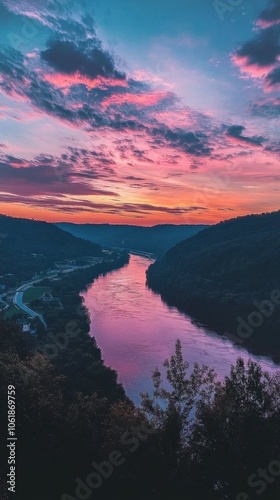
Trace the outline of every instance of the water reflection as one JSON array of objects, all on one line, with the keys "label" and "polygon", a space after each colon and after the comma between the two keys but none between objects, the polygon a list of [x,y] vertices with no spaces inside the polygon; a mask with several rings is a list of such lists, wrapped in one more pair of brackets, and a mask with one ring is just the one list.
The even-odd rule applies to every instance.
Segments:
[{"label": "water reflection", "polygon": [[127,393],[136,403],[140,402],[139,392],[152,389],[151,374],[155,367],[161,367],[163,361],[173,353],[176,339],[181,338],[185,359],[191,364],[196,361],[214,367],[220,378],[229,372],[230,366],[241,355],[246,361],[250,357],[260,362],[263,368],[269,371],[274,371],[277,367],[271,360],[250,355],[242,347],[233,345],[230,341],[219,336],[193,323],[190,318],[178,312],[176,308],[170,308],[162,302],[160,297],[147,288],[145,284],[145,272],[150,262],[147,258],[132,255],[128,266],[98,279],[93,284],[83,295],[91,316],[91,334],[96,337],[98,344],[102,351],[103,357],[107,365],[111,366],[119,372],[119,379],[124,385]]}]

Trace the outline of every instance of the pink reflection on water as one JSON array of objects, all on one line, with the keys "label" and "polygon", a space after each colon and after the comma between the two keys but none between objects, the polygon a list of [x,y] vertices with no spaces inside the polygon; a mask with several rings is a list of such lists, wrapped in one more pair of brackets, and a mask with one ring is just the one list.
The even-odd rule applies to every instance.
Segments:
[{"label": "pink reflection on water", "polygon": [[277,368],[275,364],[268,359],[250,355],[241,347],[235,346],[229,341],[193,323],[190,318],[178,312],[176,308],[170,308],[162,302],[160,297],[147,288],[145,284],[146,279],[145,272],[151,261],[141,257],[132,255],[128,266],[98,279],[93,284],[83,295],[91,316],[91,334],[96,338],[106,364],[117,370],[119,374],[119,381],[123,383],[128,394],[135,402],[139,403],[139,392],[152,389],[151,375],[155,367],[161,367],[164,360],[174,352],[175,343],[177,338],[181,339],[185,359],[192,365],[195,361],[206,364],[210,367],[214,367],[220,378],[229,372],[231,364],[235,362],[237,357],[242,356],[246,361],[250,357],[260,362],[264,369],[271,371]]}]

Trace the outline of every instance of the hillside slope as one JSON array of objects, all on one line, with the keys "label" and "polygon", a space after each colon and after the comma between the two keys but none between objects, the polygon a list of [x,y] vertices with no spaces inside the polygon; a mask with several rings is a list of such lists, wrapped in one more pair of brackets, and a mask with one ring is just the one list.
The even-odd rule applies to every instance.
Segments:
[{"label": "hillside slope", "polygon": [[110,247],[117,247],[127,249],[132,249],[145,252],[153,253],[158,256],[163,255],[167,250],[181,241],[195,234],[208,226],[202,225],[160,225],[149,227],[126,225],[94,224],[80,224],[60,223],[56,225],[64,230],[68,231],[76,236],[97,242],[103,246]]},{"label": "hillside slope", "polygon": [[71,259],[83,256],[96,256],[101,255],[102,251],[100,246],[87,241],[81,240],[49,223],[31,220],[14,218],[0,215],[0,276],[9,273],[15,274],[18,279],[23,279],[31,276],[34,272],[46,269],[50,266],[57,260]]},{"label": "hillside slope", "polygon": [[235,336],[234,341],[252,347],[261,352],[268,352],[280,359],[280,231],[280,212],[266,214],[246,216],[230,220],[211,227],[182,242],[167,252],[165,256],[151,265],[147,273],[148,284],[154,290],[160,293],[167,302],[180,308],[221,333],[228,333]]}]

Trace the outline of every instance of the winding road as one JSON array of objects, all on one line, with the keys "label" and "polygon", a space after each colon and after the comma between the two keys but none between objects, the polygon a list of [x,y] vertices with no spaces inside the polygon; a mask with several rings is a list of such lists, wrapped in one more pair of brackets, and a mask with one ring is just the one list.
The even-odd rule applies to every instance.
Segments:
[{"label": "winding road", "polygon": [[73,266],[62,271],[58,271],[54,270],[52,273],[27,283],[21,286],[17,289],[13,299],[13,304],[33,318],[38,318],[46,329],[47,325],[42,315],[37,313],[25,305],[23,301],[24,292],[35,284],[42,282],[45,278],[53,278],[57,277],[59,273],[67,274],[74,271],[78,269],[84,269],[92,267],[96,264],[91,264],[80,266]]},{"label": "winding road", "polygon": [[45,278],[41,278],[43,279],[36,280],[24,285],[17,289],[17,290],[13,299],[13,302],[15,306],[22,310],[26,313],[33,318],[38,318],[47,329],[47,325],[42,315],[40,315],[26,306],[23,302],[23,296],[25,291],[36,283],[42,282]]}]

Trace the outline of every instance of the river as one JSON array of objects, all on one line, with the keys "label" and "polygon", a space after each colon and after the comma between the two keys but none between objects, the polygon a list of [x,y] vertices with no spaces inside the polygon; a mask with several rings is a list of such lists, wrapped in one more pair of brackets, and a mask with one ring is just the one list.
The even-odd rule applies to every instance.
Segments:
[{"label": "river", "polygon": [[119,381],[123,383],[127,394],[135,403],[139,403],[140,399],[139,395],[140,391],[150,391],[152,387],[151,375],[155,367],[161,367],[164,360],[173,353],[176,339],[180,338],[182,345],[185,360],[192,364],[197,361],[210,367],[214,367],[219,378],[229,373],[231,364],[241,355],[246,361],[250,358],[258,361],[265,370],[271,372],[277,369],[276,365],[268,358],[249,355],[245,349],[203,327],[196,324],[187,316],[181,313],[175,308],[171,308],[162,302],[161,298],[145,286],[146,277],[145,272],[152,261],[136,255],[131,255],[130,263],[125,267],[121,269],[100,277],[82,294],[91,317],[91,334],[96,338],[106,364],[119,372]]}]

